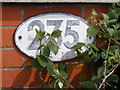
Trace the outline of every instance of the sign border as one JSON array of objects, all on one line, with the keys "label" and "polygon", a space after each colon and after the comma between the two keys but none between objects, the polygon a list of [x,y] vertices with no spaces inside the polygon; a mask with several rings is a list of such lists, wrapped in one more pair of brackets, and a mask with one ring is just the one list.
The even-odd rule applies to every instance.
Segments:
[{"label": "sign border", "polygon": [[[19,46],[16,42],[17,42],[15,38],[17,32],[22,25],[28,21],[36,17],[44,16],[50,14],[48,15],[53,14],[60,14],[58,15],[62,14],[60,15],[65,15],[69,16],[74,17],[77,19],[81,20],[81,21],[89,26],[88,22],[84,20],[84,19],[79,16],[77,16],[72,14],[61,12],[46,12],[48,13],[43,13],[36,15],[34,15],[26,19],[17,26],[14,32],[14,36],[13,34],[14,38],[14,41],[15,45],[18,49],[19,50],[25,55],[31,58],[35,58],[32,56],[27,54],[23,51],[21,50]],[[61,62],[75,59],[76,58],[77,58],[77,56],[75,57],[70,59],[66,59],[61,61],[52,61],[55,62]]]}]

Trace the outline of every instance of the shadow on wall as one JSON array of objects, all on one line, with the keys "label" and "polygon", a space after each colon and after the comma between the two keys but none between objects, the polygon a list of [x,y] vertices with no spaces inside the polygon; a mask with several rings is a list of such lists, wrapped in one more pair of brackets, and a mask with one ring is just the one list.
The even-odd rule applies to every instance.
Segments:
[{"label": "shadow on wall", "polygon": [[[37,88],[41,88],[44,87],[45,84],[46,84],[46,86],[49,80],[50,75],[49,72],[48,74],[46,70],[42,71],[41,75],[39,71],[39,70],[34,69],[30,68],[28,69],[24,69],[19,73],[18,74],[14,81],[12,85],[12,88],[17,87],[29,86],[30,87],[25,87],[26,89],[24,90],[28,90],[33,88],[33,89]],[[85,65],[84,64],[72,65],[71,63],[70,67],[68,64],[67,68],[67,72],[69,75],[68,81],[70,82],[83,81],[89,80],[91,77],[89,70],[89,68]],[[81,86],[77,83],[73,84],[74,87],[78,88]],[[52,79],[50,83],[49,81],[50,85],[54,79]],[[42,77],[43,81],[42,81],[40,77]],[[44,81],[45,83],[44,85],[44,83]]]},{"label": "shadow on wall", "polygon": [[[31,68],[29,69],[24,69],[18,74],[13,82],[12,87],[13,88],[17,87],[18,88],[23,89],[20,87],[29,86],[27,87],[24,88],[28,88],[30,86],[39,85],[41,85],[42,81],[41,83],[39,76],[39,71]],[[44,76],[45,78],[45,74],[43,74]]]}]

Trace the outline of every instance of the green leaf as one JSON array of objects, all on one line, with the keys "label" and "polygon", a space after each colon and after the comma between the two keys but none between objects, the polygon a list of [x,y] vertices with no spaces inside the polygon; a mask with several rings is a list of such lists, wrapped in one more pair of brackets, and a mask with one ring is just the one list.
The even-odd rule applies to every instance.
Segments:
[{"label": "green leaf", "polygon": [[91,17],[96,17],[98,15],[96,11],[93,9],[91,15],[93,16]]},{"label": "green leaf", "polygon": [[37,59],[40,65],[45,68],[48,62],[47,58],[45,56],[39,55],[41,56],[37,56]]},{"label": "green leaf", "polygon": [[110,35],[111,36],[112,36],[115,30],[111,28],[108,28],[107,30]]},{"label": "green leaf", "polygon": [[102,57],[103,58],[105,59],[106,57],[106,51],[105,50],[101,53]]},{"label": "green leaf", "polygon": [[117,25],[113,25],[114,29],[116,30],[120,28],[120,24],[115,24]]},{"label": "green leaf", "polygon": [[38,35],[39,32],[36,28],[35,30]]},{"label": "green leaf", "polygon": [[58,52],[59,47],[53,44],[48,44],[49,49],[56,55]]},{"label": "green leaf", "polygon": [[110,55],[114,55],[114,53],[112,51],[108,50],[108,54]]},{"label": "green leaf", "polygon": [[43,45],[41,45],[37,48],[40,49],[45,46]]},{"label": "green leaf", "polygon": [[104,71],[104,69],[103,68],[99,68],[97,72],[99,76],[102,76]]},{"label": "green leaf", "polygon": [[57,42],[54,40],[56,39],[50,38],[51,43],[57,46]]},{"label": "green leaf", "polygon": [[56,30],[52,32],[51,36],[59,38],[57,37],[61,36],[62,31],[58,30]]},{"label": "green leaf", "polygon": [[89,63],[92,62],[92,58],[89,56],[87,56],[84,61],[85,63]]},{"label": "green leaf", "polygon": [[111,45],[110,47],[110,51],[114,52],[116,49],[119,49],[119,46],[117,45]]},{"label": "green leaf", "polygon": [[53,89],[54,88],[59,88],[58,84],[58,80],[54,80],[56,81],[53,81],[51,85]]},{"label": "green leaf", "polygon": [[90,26],[87,30],[87,37],[91,37],[89,38],[94,37],[98,34],[96,33],[99,33],[99,31],[96,27],[92,25],[93,26]]},{"label": "green leaf", "polygon": [[[93,88],[93,87],[94,83],[91,81],[88,81],[84,82],[79,82],[80,85],[84,88],[89,88],[87,89]],[[93,90],[94,90],[95,89],[93,89]]]},{"label": "green leaf", "polygon": [[61,75],[65,78],[68,78],[68,75],[65,71],[61,70],[59,71]]},{"label": "green leaf", "polygon": [[95,75],[92,79],[93,82],[97,84],[101,83],[101,78],[96,76]]},{"label": "green leaf", "polygon": [[56,79],[62,79],[62,77],[55,74],[52,74],[52,76]]},{"label": "green leaf", "polygon": [[102,13],[103,18],[106,20],[110,19],[108,18],[110,17],[106,14]]},{"label": "green leaf", "polygon": [[78,43],[71,48],[77,49],[80,48],[84,46],[86,46],[86,44],[81,42]]},{"label": "green leaf", "polygon": [[118,83],[119,77],[117,75],[113,74],[107,78],[108,81],[112,81],[116,83]]},{"label": "green leaf", "polygon": [[43,55],[49,57],[50,53],[50,50],[48,46],[45,46],[43,50]]},{"label": "green leaf", "polygon": [[50,36],[50,33],[47,33],[46,36]]},{"label": "green leaf", "polygon": [[36,31],[38,36],[39,36],[39,39],[41,39],[45,37],[45,31],[39,30],[40,31]]},{"label": "green leaf", "polygon": [[58,68],[60,69],[58,70],[61,70],[65,71],[66,69],[66,64],[59,64]]},{"label": "green leaf", "polygon": [[109,24],[117,23],[115,22],[118,20],[114,19],[112,20],[107,20],[106,22]]},{"label": "green leaf", "polygon": [[120,40],[120,30],[115,30],[113,34],[113,35],[116,40]]},{"label": "green leaf", "polygon": [[58,86],[61,88],[63,88],[63,82],[59,80],[58,82]]},{"label": "green leaf", "polygon": [[52,61],[50,60],[48,60],[47,67],[47,71],[51,74],[55,73],[54,72],[54,65]]},{"label": "green leaf", "polygon": [[42,68],[37,59],[33,59],[31,62],[32,67],[36,68],[37,69],[42,69]]},{"label": "green leaf", "polygon": [[36,35],[35,39],[38,40],[36,39],[40,39],[40,35]]},{"label": "green leaf", "polygon": [[89,46],[91,48],[92,48],[97,51],[99,51],[98,48],[93,44],[91,43],[86,46]]}]

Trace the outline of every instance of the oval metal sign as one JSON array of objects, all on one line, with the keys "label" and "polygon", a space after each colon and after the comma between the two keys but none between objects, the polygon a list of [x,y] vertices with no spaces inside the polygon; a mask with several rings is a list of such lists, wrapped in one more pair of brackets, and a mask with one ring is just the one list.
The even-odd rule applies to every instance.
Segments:
[{"label": "oval metal sign", "polygon": [[[52,61],[60,61],[69,60],[75,58],[77,55],[73,49],[71,49],[71,47],[79,42],[83,42],[87,44],[92,42],[92,40],[88,40],[88,38],[86,36],[87,32],[86,31],[89,26],[88,26],[86,21],[81,18],[77,16],[65,13],[55,12],[53,13],[48,13],[42,14],[35,16],[32,17],[26,20],[19,25],[15,32],[15,34],[14,38],[16,46],[25,54],[31,57],[35,58],[36,56],[39,52],[37,49],[39,45],[38,46],[39,42],[35,38],[36,34],[35,29],[42,30],[44,30],[49,33],[52,33],[53,31],[58,29],[62,31],[62,35],[61,36],[57,41],[58,44],[60,48],[57,54],[55,56],[52,52],[51,55],[50,53]],[[83,48],[83,52],[85,49],[86,48]]]}]

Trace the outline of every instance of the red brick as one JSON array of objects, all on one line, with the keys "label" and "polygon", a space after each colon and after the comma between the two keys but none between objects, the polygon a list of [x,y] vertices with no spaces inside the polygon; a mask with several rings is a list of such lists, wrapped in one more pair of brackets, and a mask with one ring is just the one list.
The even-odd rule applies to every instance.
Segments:
[{"label": "red brick", "polygon": [[90,79],[91,77],[91,75],[89,69],[86,65],[82,64],[77,64],[79,65],[71,65],[67,66],[67,72],[70,73],[68,80],[68,81],[72,82],[73,81],[85,81]]},{"label": "red brick", "polygon": [[[14,44],[14,40],[13,42],[14,38],[13,40],[15,28],[5,28],[1,30],[0,29],[0,33],[2,36],[2,41],[0,43],[0,47],[9,47],[16,46]],[[2,44],[1,45],[1,43],[2,43]]]},{"label": "red brick", "polygon": [[31,66],[31,62],[33,58],[29,57],[25,55],[24,56],[24,66]]},{"label": "red brick", "polygon": [[85,20],[88,16],[89,18],[93,9],[98,13],[107,13],[108,11],[108,7],[104,6],[97,6],[99,7],[95,6],[88,6],[83,8],[85,8],[84,16]]},{"label": "red brick", "polygon": [[0,69],[0,87],[2,87],[2,71]]},{"label": "red brick", "polygon": [[16,67],[22,66],[23,62],[23,58],[21,52],[17,50],[11,49],[12,50],[9,49],[7,50],[0,50],[0,51],[2,54],[2,56],[0,57],[2,60],[2,67],[15,67],[18,66]]},{"label": "red brick", "polygon": [[81,16],[82,10],[82,8],[78,6],[53,6],[51,7],[33,7],[25,8],[25,19],[31,17],[31,16],[43,13],[52,12],[61,12],[68,13],[76,15]]},{"label": "red brick", "polygon": [[21,8],[17,7],[3,7],[2,10],[2,25],[16,25],[20,24],[21,20],[22,22],[21,15]]},{"label": "red brick", "polygon": [[[41,85],[41,80],[39,78],[39,71],[35,70],[37,69],[33,69],[29,68],[31,69],[24,69],[10,70],[3,70],[2,73],[2,80],[3,78],[2,83],[2,87],[12,87],[21,86],[36,85]],[[44,75],[45,77],[45,74]]]}]

